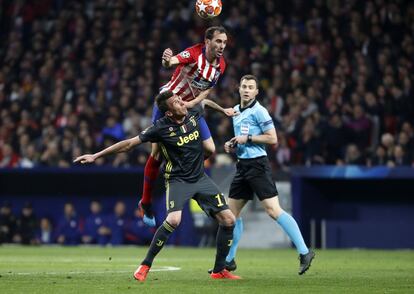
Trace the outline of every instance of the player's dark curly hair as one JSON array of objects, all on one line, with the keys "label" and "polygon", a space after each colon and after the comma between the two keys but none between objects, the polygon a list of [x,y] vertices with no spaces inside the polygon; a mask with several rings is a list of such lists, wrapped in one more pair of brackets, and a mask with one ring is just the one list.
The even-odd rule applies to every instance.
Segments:
[{"label": "player's dark curly hair", "polygon": [[207,39],[212,40],[215,32],[223,33],[227,34],[227,33],[226,29],[222,26],[211,26],[213,27],[209,27],[205,32],[205,39]]},{"label": "player's dark curly hair", "polygon": [[160,110],[163,114],[168,111],[168,106],[166,101],[171,97],[174,95],[172,91],[168,90],[157,95],[155,99],[157,105]]}]

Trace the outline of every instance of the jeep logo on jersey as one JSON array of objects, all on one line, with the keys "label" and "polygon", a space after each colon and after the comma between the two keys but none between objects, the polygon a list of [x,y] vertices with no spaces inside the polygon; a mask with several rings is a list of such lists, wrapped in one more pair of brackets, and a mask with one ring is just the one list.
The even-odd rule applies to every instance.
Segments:
[{"label": "jeep logo on jersey", "polygon": [[184,58],[189,58],[190,57],[190,53],[188,51],[184,51],[180,53],[180,56]]},{"label": "jeep logo on jersey", "polygon": [[199,137],[199,131],[197,130],[192,133],[188,135],[183,137],[181,136],[179,137],[179,141],[177,143],[178,146],[181,146],[190,142],[191,141],[197,140]]}]

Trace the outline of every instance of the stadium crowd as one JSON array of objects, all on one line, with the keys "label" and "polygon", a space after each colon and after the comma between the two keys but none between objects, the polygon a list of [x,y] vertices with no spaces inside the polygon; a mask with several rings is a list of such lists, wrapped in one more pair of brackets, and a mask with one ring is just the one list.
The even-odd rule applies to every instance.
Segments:
[{"label": "stadium crowd", "polygon": [[113,213],[105,214],[102,205],[99,201],[92,201],[90,204],[90,214],[83,217],[78,215],[74,204],[69,202],[64,204],[63,211],[59,219],[55,219],[43,216],[39,219],[36,215],[31,203],[26,203],[22,208],[20,215],[16,216],[13,211],[11,202],[4,202],[0,208],[0,244],[5,243],[13,243],[29,245],[52,244],[70,245],[87,244],[112,245],[130,244],[143,245],[148,245],[151,241],[155,229],[147,227],[142,220],[142,214],[139,209],[135,209],[133,216],[127,214],[125,203],[119,200],[114,206]]},{"label": "stadium crowd", "polygon": [[[270,152],[274,167],[281,168],[293,165],[338,164],[385,165],[389,166],[414,165],[414,3],[406,0],[391,0],[349,1],[329,0],[302,1],[226,0],[220,17],[207,22],[194,13],[193,1],[129,0],[65,1],[58,0],[16,1],[2,0],[0,35],[2,41],[0,45],[0,168],[50,166],[69,167],[77,156],[100,149],[124,138],[136,135],[150,124],[152,104],[159,87],[167,81],[172,72],[160,66],[162,51],[170,46],[175,53],[201,40],[206,26],[223,24],[229,32],[230,41],[225,52],[228,68],[212,94],[213,100],[226,107],[234,106],[238,100],[237,86],[241,75],[251,73],[259,77],[261,90],[260,98],[273,117],[278,132],[279,146]],[[223,143],[231,137],[232,129],[230,119],[208,110],[206,116],[219,154],[223,152]],[[98,160],[97,164],[121,167],[145,164],[150,146],[143,146],[131,153]]]}]

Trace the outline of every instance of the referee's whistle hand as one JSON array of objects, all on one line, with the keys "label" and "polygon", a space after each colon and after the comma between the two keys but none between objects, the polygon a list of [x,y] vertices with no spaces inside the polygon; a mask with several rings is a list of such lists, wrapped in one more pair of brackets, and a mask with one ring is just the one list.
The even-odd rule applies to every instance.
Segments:
[{"label": "referee's whistle hand", "polygon": [[246,144],[247,142],[247,138],[249,138],[245,135],[241,135],[243,136],[238,136],[234,137],[229,141],[232,142],[234,145],[239,144]]},{"label": "referee's whistle hand", "polygon": [[230,141],[227,141],[224,145],[224,149],[226,153],[230,153],[234,151],[234,149],[235,145]]}]

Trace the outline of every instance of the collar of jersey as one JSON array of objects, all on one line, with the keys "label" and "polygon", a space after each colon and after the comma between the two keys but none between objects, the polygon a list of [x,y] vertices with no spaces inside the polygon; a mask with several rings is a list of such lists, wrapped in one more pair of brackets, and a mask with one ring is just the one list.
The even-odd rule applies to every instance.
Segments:
[{"label": "collar of jersey", "polygon": [[255,99],[253,102],[246,107],[242,108],[240,105],[240,112],[242,112],[247,109],[250,108],[251,108],[256,104],[257,100]]},{"label": "collar of jersey", "polygon": [[188,112],[187,115],[186,114],[185,118],[182,123],[178,123],[175,121],[171,119],[172,118],[166,116],[168,120],[171,120],[169,121],[175,124],[180,126],[184,124],[186,120],[189,116]]}]

